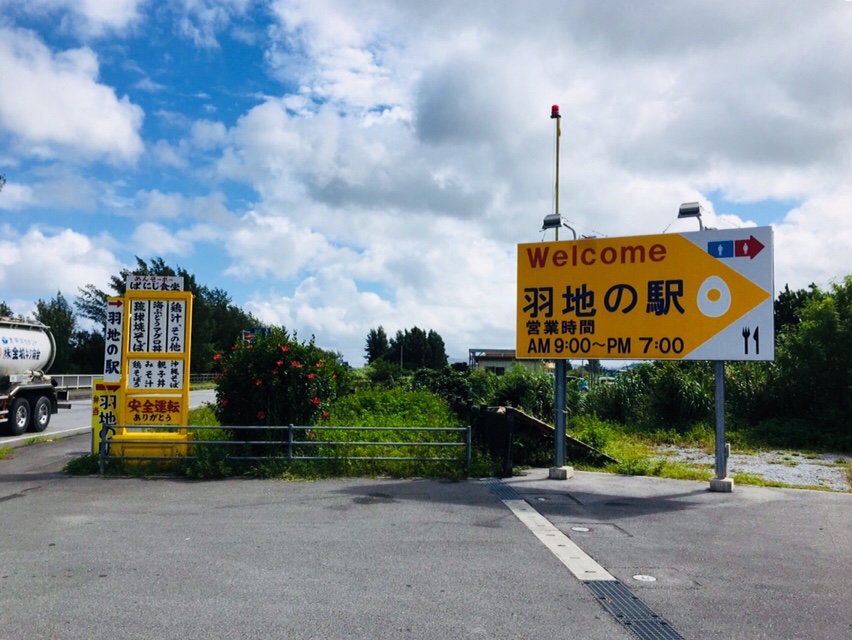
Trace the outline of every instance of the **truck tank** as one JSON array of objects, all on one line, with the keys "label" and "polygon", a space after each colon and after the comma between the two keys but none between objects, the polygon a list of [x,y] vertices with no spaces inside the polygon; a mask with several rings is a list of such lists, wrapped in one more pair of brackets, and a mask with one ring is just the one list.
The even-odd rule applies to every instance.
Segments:
[{"label": "truck tank", "polygon": [[34,371],[46,372],[53,363],[56,352],[55,342],[49,328],[39,323],[19,321],[6,318],[0,318],[0,376],[14,376]]}]

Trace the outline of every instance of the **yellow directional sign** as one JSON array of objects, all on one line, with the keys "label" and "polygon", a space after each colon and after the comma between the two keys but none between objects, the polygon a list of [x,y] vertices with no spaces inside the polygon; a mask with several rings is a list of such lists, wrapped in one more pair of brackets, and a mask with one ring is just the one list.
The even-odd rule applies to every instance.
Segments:
[{"label": "yellow directional sign", "polygon": [[769,227],[730,230],[524,244],[518,246],[517,336],[516,353],[518,358],[571,359],[624,359],[770,360],[774,358],[772,231]]}]

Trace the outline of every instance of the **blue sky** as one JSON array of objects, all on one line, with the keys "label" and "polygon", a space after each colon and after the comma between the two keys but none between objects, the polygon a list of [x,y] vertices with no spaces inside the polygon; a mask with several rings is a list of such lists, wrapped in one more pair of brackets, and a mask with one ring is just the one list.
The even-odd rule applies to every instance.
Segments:
[{"label": "blue sky", "polygon": [[60,291],[70,300],[87,283],[106,289],[109,277],[143,257],[186,268],[203,284],[227,290],[234,302],[269,323],[282,324],[361,365],[367,331],[382,324],[389,333],[416,326],[441,333],[451,357],[466,359],[468,349],[514,347],[516,245],[542,239],[541,221],[554,207],[554,130],[549,107],[561,105],[560,212],[581,234],[611,236],[695,230],[694,221],[675,220],[680,202],[701,201],[708,227],[774,226],[776,290],[823,285],[849,274],[852,239],[852,86],[847,80],[852,51],[852,3],[828,0],[810,3],[777,0],[643,2],[641,12],[633,1],[507,2],[288,0],[0,0],[0,171],[8,180],[0,196],[0,298],[22,315]]}]

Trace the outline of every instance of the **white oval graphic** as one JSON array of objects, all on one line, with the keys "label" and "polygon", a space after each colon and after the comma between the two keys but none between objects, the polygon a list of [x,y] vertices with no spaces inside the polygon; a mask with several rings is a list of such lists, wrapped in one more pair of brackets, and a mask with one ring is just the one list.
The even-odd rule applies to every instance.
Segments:
[{"label": "white oval graphic", "polygon": [[700,286],[697,296],[697,304],[700,311],[706,316],[715,318],[723,315],[730,309],[731,303],[731,296],[729,288],[722,278],[715,276],[709,276]]}]

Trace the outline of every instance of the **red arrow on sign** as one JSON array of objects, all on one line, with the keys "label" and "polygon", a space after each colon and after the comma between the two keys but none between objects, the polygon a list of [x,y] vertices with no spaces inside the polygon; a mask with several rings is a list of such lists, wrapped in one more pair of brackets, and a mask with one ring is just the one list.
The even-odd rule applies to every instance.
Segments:
[{"label": "red arrow on sign", "polygon": [[120,300],[109,300],[108,302],[108,306],[115,306],[119,307],[122,306],[123,302],[119,299]]},{"label": "red arrow on sign", "polygon": [[750,239],[739,240],[735,240],[735,257],[748,257],[752,260],[765,246],[751,234]]}]

